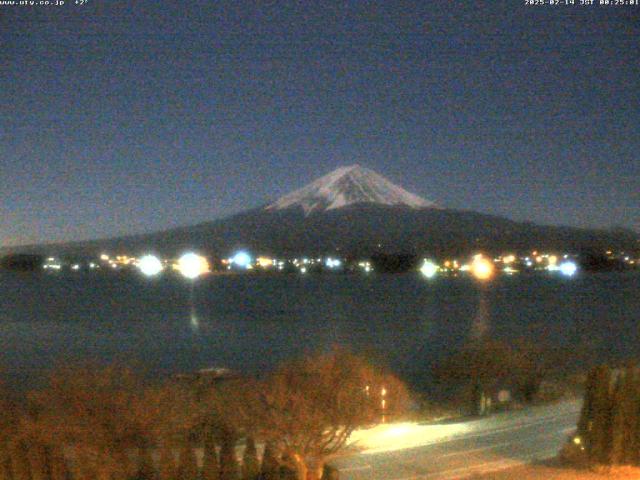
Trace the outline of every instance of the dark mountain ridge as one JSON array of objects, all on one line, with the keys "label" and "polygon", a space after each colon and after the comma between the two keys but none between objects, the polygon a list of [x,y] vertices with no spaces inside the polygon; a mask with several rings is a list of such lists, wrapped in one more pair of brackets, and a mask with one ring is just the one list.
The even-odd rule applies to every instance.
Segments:
[{"label": "dark mountain ridge", "polygon": [[422,209],[368,204],[357,204],[338,209],[306,215],[303,210],[295,207],[276,211],[259,208],[214,221],[147,234],[79,242],[7,248],[5,253],[29,252],[50,255],[97,255],[103,252],[137,255],[152,252],[168,256],[176,256],[187,250],[196,250],[213,256],[226,257],[239,248],[246,248],[257,254],[291,256],[337,253],[347,256],[368,256],[377,252],[427,254],[448,256],[482,251],[494,253],[512,252],[526,252],[534,249],[563,252],[604,251],[608,249],[630,251],[639,247],[638,235],[631,231],[586,229],[570,227],[538,225],[470,211],[426,208]]},{"label": "dark mountain ridge", "polygon": [[80,242],[7,248],[4,253],[36,253],[50,255],[97,255],[101,253],[139,255],[150,252],[172,257],[192,249],[215,257],[226,257],[239,248],[246,248],[257,254],[284,256],[339,254],[345,256],[363,257],[378,253],[403,254],[457,255],[480,251],[489,253],[524,252],[534,249],[561,252],[571,252],[639,249],[638,235],[633,232],[616,230],[598,230],[538,225],[475,212],[447,209],[405,190],[372,170],[357,165],[339,168],[268,205],[214,221],[152,233]]}]

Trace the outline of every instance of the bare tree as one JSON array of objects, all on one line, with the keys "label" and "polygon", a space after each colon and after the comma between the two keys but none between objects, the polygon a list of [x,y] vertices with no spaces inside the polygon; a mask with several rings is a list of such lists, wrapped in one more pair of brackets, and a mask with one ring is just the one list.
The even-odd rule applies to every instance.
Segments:
[{"label": "bare tree", "polygon": [[6,397],[3,388],[0,392],[0,479],[5,480],[11,480],[12,476],[11,461],[12,463],[12,443],[16,436],[18,417],[15,404]]},{"label": "bare tree", "polygon": [[158,480],[158,474],[154,464],[149,447],[144,446],[140,448],[138,456],[138,465],[135,480]]},{"label": "bare tree", "polygon": [[25,441],[15,441],[12,445],[10,456],[11,458],[11,464],[12,478],[15,480],[31,480],[31,472],[28,455],[28,447]]},{"label": "bare tree", "polygon": [[59,370],[51,376],[48,387],[44,390],[32,393],[29,398],[29,413],[23,420],[21,434],[31,441],[49,446],[66,447],[73,451],[73,463],[77,468],[76,476],[80,478],[90,477],[97,478],[124,479],[135,475],[136,466],[128,454],[142,443],[151,419],[139,405],[139,394],[143,389],[140,380],[131,370],[117,367],[100,368],[78,367]]},{"label": "bare tree", "polygon": [[188,439],[185,439],[179,456],[178,467],[176,476],[176,480],[197,480],[198,476],[198,470],[197,461],[193,447]]},{"label": "bare tree", "polygon": [[446,387],[456,386],[468,389],[473,413],[483,413],[482,400],[500,387],[509,387],[513,389],[514,396],[524,402],[530,402],[535,399],[543,380],[548,377],[554,368],[558,368],[566,362],[566,353],[559,350],[550,349],[540,344],[535,344],[528,340],[520,339],[510,343],[494,340],[482,340],[469,343],[465,345],[435,368],[435,377]]},{"label": "bare tree", "polygon": [[204,452],[202,474],[202,480],[219,480],[220,476],[220,471],[218,458],[214,442],[210,436],[204,439]]},{"label": "bare tree", "polygon": [[240,480],[240,471],[235,449],[236,439],[233,433],[229,431],[222,434],[220,456],[220,480]]},{"label": "bare tree", "polygon": [[177,466],[173,451],[170,445],[164,444],[160,446],[158,466],[159,476],[160,480],[174,480],[177,472]]},{"label": "bare tree", "polygon": [[473,413],[483,414],[485,410],[485,398],[496,386],[505,381],[511,373],[511,365],[512,353],[509,346],[501,342],[486,340],[481,340],[467,344],[447,359],[435,367],[435,378],[443,384],[444,388],[461,387],[465,389],[469,404]]},{"label": "bare tree", "polygon": [[343,449],[351,434],[356,428],[378,422],[383,414],[391,414],[401,411],[406,407],[408,397],[406,388],[399,380],[374,368],[363,359],[343,350],[335,350],[328,354],[311,356],[282,365],[266,380],[262,394],[262,405],[260,423],[266,436],[278,447],[287,466],[295,471],[299,480],[319,480],[325,462]]},{"label": "bare tree", "polygon": [[[263,457],[263,477],[269,478],[284,467],[303,480],[318,480],[325,462],[342,449],[355,428],[378,422],[382,417],[402,410],[406,406],[407,390],[400,381],[369,364],[366,360],[339,349],[328,353],[286,363],[260,382],[249,378],[185,383],[174,379],[155,386],[148,385],[130,369],[114,366],[103,368],[88,366],[59,369],[52,374],[46,388],[30,393],[20,413],[0,399],[0,418],[0,480],[66,480],[71,476],[76,480],[156,480],[194,479],[199,476],[194,455],[195,446],[205,445],[205,466],[202,478],[239,478],[240,471],[235,454],[237,439],[247,438],[243,476],[248,479],[257,477],[259,469],[254,435],[269,444]],[[222,445],[218,463],[216,444]],[[180,452],[180,461],[176,463],[176,452]]]},{"label": "bare tree", "polygon": [[196,422],[196,427],[202,437],[209,431],[217,439],[218,445],[231,438],[235,440],[246,435],[255,428],[255,417],[258,406],[258,383],[251,377],[241,377],[210,383],[202,383],[195,387],[197,417]]},{"label": "bare tree", "polygon": [[242,470],[242,480],[257,480],[260,473],[260,465],[258,459],[257,450],[253,436],[247,436],[246,441],[246,445],[243,457]]},{"label": "bare tree", "polygon": [[267,441],[264,449],[260,472],[260,480],[279,480],[279,460],[276,454],[274,443],[271,441]]},{"label": "bare tree", "polygon": [[511,354],[508,359],[511,370],[510,375],[513,380],[516,392],[521,400],[528,403],[534,401],[539,392],[542,382],[552,375],[553,371],[567,371],[568,365],[575,358],[574,354],[563,348],[552,348],[542,342],[534,342],[528,339],[522,338],[514,340],[509,349]]},{"label": "bare tree", "polygon": [[68,465],[66,457],[64,455],[63,449],[59,446],[52,446],[50,450],[50,468],[51,480],[70,480],[70,474]]},{"label": "bare tree", "polygon": [[184,385],[174,379],[169,379],[163,383],[145,388],[139,405],[151,421],[147,426],[147,442],[158,450],[158,462],[157,469],[160,480],[174,480],[178,478],[195,478],[197,474],[197,464],[193,450],[198,428],[201,408],[195,390],[189,385]]}]

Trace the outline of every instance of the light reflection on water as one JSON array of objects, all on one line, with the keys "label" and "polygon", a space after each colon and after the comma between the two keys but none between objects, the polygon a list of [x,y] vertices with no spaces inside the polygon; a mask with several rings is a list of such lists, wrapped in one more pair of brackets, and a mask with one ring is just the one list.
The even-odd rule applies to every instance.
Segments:
[{"label": "light reflection on water", "polygon": [[404,377],[419,385],[428,376],[433,363],[471,338],[527,338],[557,346],[587,346],[592,358],[640,354],[638,323],[640,319],[640,275],[627,274],[585,275],[571,279],[525,276],[501,277],[481,288],[473,280],[440,278],[427,283],[420,275],[371,275],[365,277],[342,275],[256,277],[252,276],[211,276],[197,280],[192,296],[189,282],[176,278],[143,279],[138,277],[58,276],[0,274],[0,369],[14,379],[29,385],[42,371],[58,363],[90,359],[103,361],[142,362],[161,374],[219,365],[253,373],[268,369],[287,357],[340,344],[359,350],[374,351]]},{"label": "light reflection on water", "polygon": [[198,332],[200,328],[200,323],[197,312],[195,293],[195,280],[190,281],[190,282],[190,287],[189,298],[190,324],[192,329],[194,333]]},{"label": "light reflection on water", "polygon": [[481,285],[479,291],[477,309],[474,315],[471,325],[469,335],[471,340],[481,340],[487,337],[490,332],[490,305],[488,300],[487,287],[486,285]]}]

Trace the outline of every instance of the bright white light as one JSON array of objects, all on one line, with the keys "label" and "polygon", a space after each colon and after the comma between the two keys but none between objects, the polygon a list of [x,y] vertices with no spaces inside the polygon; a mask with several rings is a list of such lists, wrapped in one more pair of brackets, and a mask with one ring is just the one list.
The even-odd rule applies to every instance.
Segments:
[{"label": "bright white light", "polygon": [[432,262],[428,260],[424,260],[424,262],[420,269],[421,273],[427,278],[434,278],[438,271],[438,266]]},{"label": "bright white light", "polygon": [[576,273],[577,269],[577,265],[573,262],[567,261],[569,262],[564,262],[560,264],[559,268],[561,273],[566,276],[572,276]]},{"label": "bright white light", "polygon": [[493,263],[485,258],[481,255],[476,255],[471,265],[471,272],[476,279],[481,280],[487,280],[494,276],[494,267]]},{"label": "bright white light", "polygon": [[263,268],[268,268],[274,265],[275,261],[273,259],[266,257],[258,257],[256,261],[258,265],[259,266]]},{"label": "bright white light", "polygon": [[503,257],[503,263],[508,264],[514,263],[516,259],[515,255],[511,254],[508,255]]},{"label": "bright white light", "polygon": [[338,259],[334,259],[330,257],[328,257],[325,262],[326,266],[329,268],[336,268],[341,266],[341,261]]},{"label": "bright white light", "polygon": [[162,263],[159,258],[153,255],[146,255],[141,257],[138,263],[138,267],[141,272],[146,276],[154,276],[160,273],[163,269]]},{"label": "bright white light", "polygon": [[209,272],[209,266],[206,259],[194,253],[185,253],[178,261],[178,269],[183,276],[189,279],[194,279],[204,273]]},{"label": "bright white light", "polygon": [[300,267],[300,272],[303,274],[307,272],[307,268],[306,267],[302,267],[301,269]]},{"label": "bright white light", "polygon": [[378,425],[372,428],[365,428],[354,431],[349,440],[349,444],[357,446],[363,455],[396,451],[410,448],[414,448],[452,439],[471,432],[473,428],[472,422],[464,423],[437,425],[428,425],[406,422],[400,423]]},{"label": "bright white light", "polygon": [[243,268],[248,268],[252,262],[252,258],[246,251],[241,251],[237,253],[230,259],[231,263]]}]

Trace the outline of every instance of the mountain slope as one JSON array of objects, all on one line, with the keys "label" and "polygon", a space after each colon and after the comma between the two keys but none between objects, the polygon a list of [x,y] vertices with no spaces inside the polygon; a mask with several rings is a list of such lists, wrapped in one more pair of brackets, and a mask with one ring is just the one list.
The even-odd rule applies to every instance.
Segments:
[{"label": "mountain slope", "polygon": [[105,251],[112,253],[139,254],[154,252],[173,257],[187,250],[194,250],[224,258],[239,248],[247,248],[256,254],[294,256],[338,253],[343,255],[364,256],[377,252],[443,255],[461,255],[479,250],[498,253],[509,251],[551,250],[559,252],[602,251],[609,249],[633,251],[640,247],[637,234],[629,231],[611,231],[537,225],[479,213],[441,208],[395,185],[369,169],[354,166],[341,168],[282,198],[267,206],[250,210],[219,220],[147,234],[66,244],[16,247],[5,249],[3,253],[30,253],[96,255]]},{"label": "mountain slope", "polygon": [[576,252],[584,250],[631,249],[638,246],[637,237],[633,232],[619,232],[538,225],[513,221],[503,218],[474,212],[432,208],[416,209],[408,207],[369,205],[350,206],[307,216],[302,209],[288,209],[269,211],[259,208],[216,221],[151,234],[75,243],[10,249],[15,252],[24,251],[52,254],[98,254],[102,252],[140,254],[151,252],[174,256],[191,249],[222,257],[228,256],[240,248],[246,248],[257,254],[295,256],[337,253],[344,255],[366,256],[376,252],[445,255],[459,255],[480,250],[490,252],[545,250]]}]

